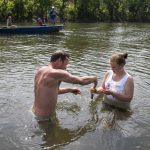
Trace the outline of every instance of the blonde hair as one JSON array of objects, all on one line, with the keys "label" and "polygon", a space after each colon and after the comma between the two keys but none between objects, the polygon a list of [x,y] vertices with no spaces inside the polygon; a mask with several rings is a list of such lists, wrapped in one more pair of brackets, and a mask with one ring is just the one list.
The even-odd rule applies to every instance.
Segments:
[{"label": "blonde hair", "polygon": [[126,64],[126,60],[128,56],[128,54],[126,53],[115,53],[111,55],[110,62],[115,62],[119,65],[125,65]]}]

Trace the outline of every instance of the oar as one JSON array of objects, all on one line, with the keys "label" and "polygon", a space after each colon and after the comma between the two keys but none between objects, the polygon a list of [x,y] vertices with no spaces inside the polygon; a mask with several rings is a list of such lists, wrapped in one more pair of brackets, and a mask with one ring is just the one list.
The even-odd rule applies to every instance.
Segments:
[{"label": "oar", "polygon": [[36,19],[32,19],[33,22],[37,22],[37,20]]}]

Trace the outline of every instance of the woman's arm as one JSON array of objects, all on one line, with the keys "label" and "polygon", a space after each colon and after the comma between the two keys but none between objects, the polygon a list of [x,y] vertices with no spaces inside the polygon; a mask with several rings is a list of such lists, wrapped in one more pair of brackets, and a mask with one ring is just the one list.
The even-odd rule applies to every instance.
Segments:
[{"label": "woman's arm", "polygon": [[131,102],[130,101],[132,100],[134,91],[134,82],[132,77],[129,77],[125,86],[125,92],[122,94],[112,91],[106,89],[104,92],[106,95],[111,95],[117,99],[121,101]]},{"label": "woman's arm", "polygon": [[103,78],[101,85],[97,88],[96,93],[99,94],[103,94],[105,90],[105,83],[108,76],[109,72],[106,72]]}]

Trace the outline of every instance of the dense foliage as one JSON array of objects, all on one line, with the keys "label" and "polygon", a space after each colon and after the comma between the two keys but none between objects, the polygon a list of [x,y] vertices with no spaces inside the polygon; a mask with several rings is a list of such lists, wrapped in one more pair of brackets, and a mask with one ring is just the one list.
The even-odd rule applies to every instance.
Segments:
[{"label": "dense foliage", "polygon": [[23,21],[25,20],[30,21],[34,18],[40,17],[44,17],[47,18],[48,14],[48,10],[51,9],[52,5],[56,7],[58,12],[65,14],[65,18],[68,20],[77,21],[90,21],[88,22],[95,21],[115,21],[120,22],[127,21],[146,22],[150,22],[150,0],[0,0],[0,20],[1,22],[6,20],[6,17],[9,12],[13,13],[12,14],[14,19],[18,21]]}]

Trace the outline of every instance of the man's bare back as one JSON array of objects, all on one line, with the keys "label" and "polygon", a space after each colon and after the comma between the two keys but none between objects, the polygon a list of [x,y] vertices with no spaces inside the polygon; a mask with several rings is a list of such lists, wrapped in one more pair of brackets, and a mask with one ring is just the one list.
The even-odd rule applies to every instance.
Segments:
[{"label": "man's bare back", "polygon": [[57,99],[59,84],[60,83],[59,80],[55,79],[54,74],[54,73],[53,69],[48,66],[49,67],[44,67],[38,71],[35,77],[35,100],[33,108],[33,110],[36,115],[43,116],[48,116],[52,115],[52,114],[55,110],[56,102],[57,104]]}]

